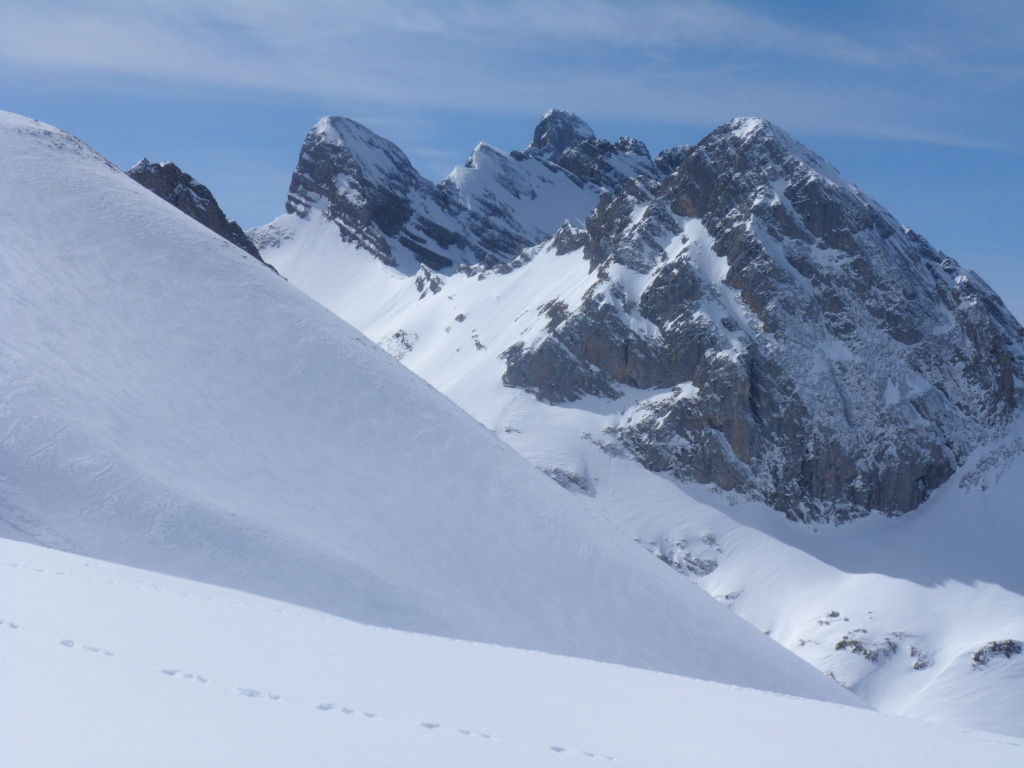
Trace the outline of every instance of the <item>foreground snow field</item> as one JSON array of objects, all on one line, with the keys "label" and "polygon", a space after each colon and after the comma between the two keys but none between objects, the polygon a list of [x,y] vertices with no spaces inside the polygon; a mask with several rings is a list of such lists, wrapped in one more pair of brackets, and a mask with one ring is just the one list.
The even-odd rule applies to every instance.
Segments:
[{"label": "foreground snow field", "polygon": [[[204,765],[638,765],[1021,765],[1023,742],[882,715],[789,651],[794,650],[881,708],[978,730],[1022,734],[1022,655],[971,665],[988,642],[1022,636],[1017,506],[1024,434],[980,451],[928,507],[897,522],[875,519],[820,533],[791,524],[742,499],[648,473],[601,442],[602,427],[619,419],[631,396],[554,408],[499,383],[501,313],[475,276],[434,295],[453,316],[451,329],[437,326],[415,284],[355,250],[346,271],[317,257],[338,257],[338,241],[313,228],[289,233],[327,289],[343,287],[370,340],[289,284],[145,190],[73,137],[32,120],[0,113],[0,551],[0,764],[16,766]],[[482,425],[372,343],[388,339],[404,361],[478,417]],[[537,270],[508,274],[510,292],[533,290],[515,281],[550,279]]]},{"label": "foreground snow field", "polygon": [[1019,766],[1024,760],[1024,741],[944,728],[864,710],[613,665],[371,627],[274,600],[0,538],[0,664],[4,683],[0,704],[0,760],[5,766],[48,767],[286,765],[415,766],[729,766],[978,766]]}]

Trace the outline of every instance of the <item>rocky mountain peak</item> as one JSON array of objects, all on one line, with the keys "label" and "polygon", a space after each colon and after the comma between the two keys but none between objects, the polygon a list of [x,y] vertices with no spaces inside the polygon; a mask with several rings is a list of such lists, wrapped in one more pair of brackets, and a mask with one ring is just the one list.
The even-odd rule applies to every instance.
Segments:
[{"label": "rocky mountain peak", "polygon": [[209,229],[264,263],[259,251],[236,222],[227,218],[208,188],[183,171],[174,162],[153,163],[144,158],[126,172],[131,178]]},{"label": "rocky mountain peak", "polygon": [[554,162],[561,153],[570,148],[585,141],[597,139],[594,133],[588,124],[572,112],[556,109],[552,109],[547,112],[535,128],[533,139],[526,152]]},{"label": "rocky mountain peak", "polygon": [[[412,276],[422,264],[438,272],[464,265],[511,262],[522,248],[547,240],[566,220],[581,225],[597,202],[604,188],[540,157],[517,152],[506,152],[481,142],[464,165],[456,169],[438,185],[421,176],[398,146],[351,119],[334,116],[321,119],[308,133],[303,144],[286,203],[286,211],[302,219],[322,218],[335,223],[343,240],[368,251],[386,263]],[[593,135],[577,126],[570,134]],[[268,242],[275,240],[268,231]]]},{"label": "rocky mountain peak", "polygon": [[762,118],[748,117],[735,119],[717,129],[701,143],[709,148],[719,148],[732,147],[738,154],[750,157],[756,156],[768,161],[792,174],[795,166],[801,165],[834,183],[846,186],[852,186],[833,165],[778,126]]},{"label": "rocky mountain peak", "polygon": [[605,139],[598,139],[590,127],[574,114],[558,110],[550,110],[535,129],[534,140],[525,151],[525,156],[543,159],[571,173],[580,179],[615,193],[620,192],[629,180],[639,176],[658,179],[663,175],[652,159],[646,145],[640,140],[630,137],[623,137],[613,143]]},{"label": "rocky mountain peak", "polygon": [[333,219],[346,212],[362,214],[355,218],[375,222],[388,234],[396,233],[408,214],[401,202],[407,200],[411,193],[428,189],[433,185],[417,173],[405,154],[396,145],[353,120],[338,116],[329,116],[321,119],[309,132],[302,146],[286,204],[286,211],[307,218],[312,210],[321,210]]},{"label": "rocky mountain peak", "polygon": [[413,274],[421,263],[440,270],[466,259],[470,245],[455,218],[459,212],[437,187],[418,173],[404,153],[394,144],[354,120],[339,116],[330,116],[322,119],[309,131],[303,143],[286,202],[286,212],[308,220],[315,212],[336,224],[343,240],[357,244],[388,264]]},{"label": "rocky mountain peak", "polygon": [[595,281],[572,312],[562,314],[537,338],[507,351],[505,384],[525,388],[552,402],[575,400],[585,394],[614,398],[623,386],[673,392],[644,404],[624,424],[619,437],[648,468],[753,493],[795,517],[841,519],[874,510],[897,514],[914,508],[953,473],[971,450],[998,432],[1016,412],[1021,400],[1017,382],[1024,379],[1024,331],[985,283],[908,230],[816,154],[767,121],[745,117],[722,126],[676,160],[675,172],[660,185],[629,184],[589,216],[581,254],[590,261]]}]

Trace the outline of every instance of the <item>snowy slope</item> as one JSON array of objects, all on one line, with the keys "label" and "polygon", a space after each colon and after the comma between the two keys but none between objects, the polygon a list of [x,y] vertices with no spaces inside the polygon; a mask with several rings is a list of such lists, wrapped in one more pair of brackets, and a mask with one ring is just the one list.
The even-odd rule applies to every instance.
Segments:
[{"label": "snowy slope", "polygon": [[0,750],[5,767],[50,768],[126,765],[206,767],[308,765],[408,766],[679,766],[836,766],[1019,766],[1024,755],[1024,740],[946,729],[864,710],[588,661],[370,627],[283,602],[7,540],[0,540],[0,663],[5,687],[0,702]]},{"label": "snowy slope", "polygon": [[[268,257],[292,283],[356,326],[453,399],[533,463],[577,494],[593,511],[606,518],[757,627],[883,710],[950,724],[1024,735],[1024,655],[992,656],[991,664],[976,666],[974,657],[995,643],[1024,641],[1024,573],[1018,565],[1024,522],[1020,512],[1024,467],[1019,456],[1024,437],[1015,434],[977,451],[951,480],[915,511],[899,519],[872,517],[836,528],[792,523],[763,505],[643,470],[614,438],[616,431],[663,401],[693,396],[685,386],[642,390],[624,386],[615,400],[590,396],[553,406],[501,383],[507,366],[501,353],[517,342],[536,339],[560,313],[572,313],[583,303],[594,279],[587,259],[553,246],[533,250],[527,264],[508,273],[476,269],[432,278],[432,287],[382,266],[368,254],[339,241],[329,226],[311,221],[295,227]],[[631,295],[641,294],[649,278],[621,265],[611,265],[608,275]],[[645,318],[624,311],[622,316],[637,336],[657,334]],[[709,250],[694,262],[709,275],[722,266]]]},{"label": "snowy slope", "polygon": [[0,122],[0,202],[6,221],[0,233],[0,347],[2,438],[0,512],[2,535],[282,599],[366,623],[597,659],[835,701],[857,701],[629,543],[445,398],[355,331],[255,261],[141,187],[71,136],[25,118],[5,114]]},{"label": "snowy slope", "polygon": [[506,153],[486,143],[480,143],[467,162],[451,172],[441,184],[441,188],[453,199],[458,200],[467,210],[479,227],[504,226],[511,230],[513,238],[519,242],[533,244],[547,239],[567,220],[579,227],[597,204],[603,189],[595,184],[584,182],[553,164],[517,153]]}]

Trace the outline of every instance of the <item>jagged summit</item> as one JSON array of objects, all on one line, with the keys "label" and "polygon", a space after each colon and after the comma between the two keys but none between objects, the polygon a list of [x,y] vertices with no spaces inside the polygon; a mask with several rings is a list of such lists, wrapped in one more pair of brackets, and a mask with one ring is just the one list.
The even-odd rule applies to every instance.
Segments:
[{"label": "jagged summit", "polygon": [[309,134],[315,138],[316,143],[334,146],[340,150],[339,156],[347,156],[352,174],[364,182],[372,184],[394,183],[399,180],[405,184],[430,185],[429,181],[419,175],[403,151],[392,142],[380,136],[356,121],[342,116],[330,116],[320,119]]},{"label": "jagged summit", "polygon": [[210,190],[183,171],[174,162],[153,163],[145,158],[126,171],[127,175],[189,216],[257,259],[263,261],[259,251],[236,222],[225,215]]},{"label": "jagged summit", "polygon": [[620,192],[629,180],[638,176],[659,179],[663,175],[653,161],[645,144],[637,139],[624,136],[614,143],[604,139],[598,139],[589,125],[573,113],[560,110],[549,110],[534,130],[534,140],[525,151],[526,156],[540,158],[568,171],[584,181],[592,183],[614,193]]},{"label": "jagged summit", "polygon": [[309,132],[302,146],[286,203],[286,212],[308,220],[315,212],[336,224],[343,239],[369,251],[385,263],[412,274],[421,262],[438,271],[472,258],[473,250],[456,219],[457,213],[435,185],[418,173],[404,153],[396,145],[353,120],[338,115],[322,118]]},{"label": "jagged summit", "polygon": [[552,108],[542,118],[535,129],[533,139],[525,152],[556,162],[558,156],[567,149],[584,141],[597,139],[594,133],[588,124],[572,112]]},{"label": "jagged summit", "polygon": [[710,146],[718,142],[724,142],[739,147],[748,152],[757,147],[771,156],[773,160],[785,164],[786,160],[804,164],[820,175],[835,183],[853,187],[834,166],[783,129],[766,119],[755,117],[741,117],[734,119],[715,130],[702,143]]},{"label": "jagged summit", "polygon": [[[464,166],[455,169],[441,184],[434,184],[419,174],[399,147],[350,118],[332,116],[323,118],[307,133],[292,180],[285,211],[301,219],[323,219],[336,225],[341,239],[373,254],[379,260],[411,276],[423,265],[435,271],[450,271],[461,265],[510,262],[522,249],[548,239],[566,219],[580,226],[606,187],[549,161],[517,152],[506,153],[484,142],[478,145]],[[280,235],[265,227],[254,234],[261,242],[276,243]]]}]

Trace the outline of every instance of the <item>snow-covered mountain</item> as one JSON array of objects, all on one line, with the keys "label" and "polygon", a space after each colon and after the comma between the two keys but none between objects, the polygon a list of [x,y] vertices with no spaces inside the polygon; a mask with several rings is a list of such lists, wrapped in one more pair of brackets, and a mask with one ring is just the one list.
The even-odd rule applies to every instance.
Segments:
[{"label": "snow-covered mountain", "polygon": [[610,764],[651,768],[689,763],[729,767],[827,765],[845,768],[879,765],[931,768],[937,765],[1019,767],[1024,741],[933,726],[876,712],[584,660],[414,634],[358,624],[325,613],[240,592],[0,539],[0,582],[4,588],[0,638],[3,679],[0,713],[3,764],[15,768],[104,768],[115,765],[221,768],[228,765],[263,766],[586,766]]},{"label": "snow-covered mountain", "polygon": [[[343,241],[355,244],[401,272],[412,273],[422,264],[435,271],[480,263],[496,265],[512,260],[521,249],[549,238],[566,221],[580,226],[604,193],[618,192],[626,180],[641,173],[659,179],[661,175],[643,144],[625,137],[615,144],[595,138],[592,130],[576,116],[553,110],[545,116],[526,152],[505,152],[485,143],[478,145],[467,162],[436,185],[419,175],[400,148],[351,119],[336,116],[323,118],[306,136],[285,206],[289,216],[304,220],[326,219],[333,223]],[[286,222],[256,230],[257,246],[274,248],[290,232]]]},{"label": "snow-covered mountain", "polygon": [[[554,111],[545,115],[525,156],[506,155],[484,144],[438,188],[418,176],[397,148],[342,117],[322,120],[305,141],[289,197],[289,215],[253,233],[289,274],[293,258],[309,261],[308,248],[283,243],[297,236],[299,222],[331,221],[348,241],[411,274],[414,260],[447,273],[475,257],[481,261],[480,279],[507,271],[504,262],[520,251],[525,263],[546,249],[587,267],[570,291],[554,282],[528,298],[535,308],[515,315],[518,333],[500,352],[506,364],[502,381],[552,403],[571,402],[586,395],[615,400],[627,386],[652,392],[617,428],[613,439],[650,469],[743,492],[803,520],[842,520],[875,510],[896,514],[915,508],[956,470],[971,451],[999,434],[1017,411],[1019,382],[1024,378],[1024,330],[985,283],[902,226],[822,159],[767,121],[746,118],[722,127],[677,159],[674,172],[662,182],[645,149],[643,170],[602,200],[581,229],[571,225],[598,196],[572,195],[547,177],[578,180],[581,176],[551,164],[594,144],[593,132],[577,117]],[[329,306],[338,301],[334,288],[296,274],[299,284]],[[329,257],[320,272],[359,269],[341,256]],[[425,270],[417,285],[440,293],[439,280]],[[445,213],[444,237],[420,254]],[[521,247],[544,241],[544,232],[555,235],[531,253]],[[489,283],[498,294],[508,280]]]},{"label": "snow-covered mountain", "polygon": [[[1024,601],[1016,554],[1024,537],[1014,482],[1024,331],[985,282],[905,228],[816,154],[767,121],[743,118],[720,127],[695,146],[659,155],[662,177],[639,175],[604,197],[582,226],[567,224],[511,261],[403,273],[342,236],[333,217],[287,215],[253,233],[271,261],[294,284],[365,332],[627,534],[771,636],[886,711],[1024,735],[1024,657],[1015,651],[1024,635]],[[550,163],[593,137],[583,122],[548,113],[526,155]]]},{"label": "snow-covered mountain", "polygon": [[0,205],[6,214],[0,233],[0,410],[2,417],[0,527],[3,536],[260,594],[370,624],[606,661],[854,705],[858,701],[650,557],[511,450],[480,424],[357,332],[241,251],[137,184],[73,137],[34,121],[6,114],[0,120]]}]

